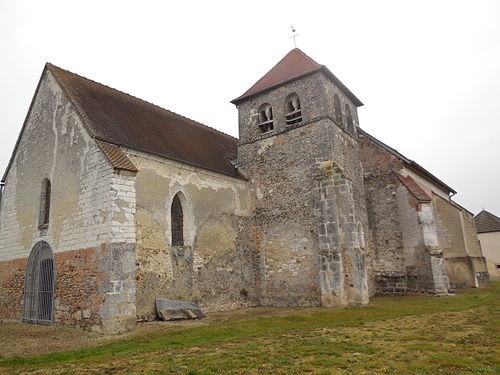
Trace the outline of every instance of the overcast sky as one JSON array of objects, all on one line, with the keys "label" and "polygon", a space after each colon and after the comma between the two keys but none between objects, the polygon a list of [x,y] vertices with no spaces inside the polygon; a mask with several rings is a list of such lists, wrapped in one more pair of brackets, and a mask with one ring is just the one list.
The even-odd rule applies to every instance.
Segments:
[{"label": "overcast sky", "polygon": [[290,25],[298,29],[297,46],[319,63],[327,66],[365,105],[359,109],[360,126],[379,139],[420,164],[459,192],[454,199],[474,213],[484,208],[500,216],[500,0],[338,1],[124,1],[42,1],[0,0],[0,171],[5,170],[45,63],[48,62],[151,102],[238,137],[237,110],[229,101],[239,96],[293,48]]}]

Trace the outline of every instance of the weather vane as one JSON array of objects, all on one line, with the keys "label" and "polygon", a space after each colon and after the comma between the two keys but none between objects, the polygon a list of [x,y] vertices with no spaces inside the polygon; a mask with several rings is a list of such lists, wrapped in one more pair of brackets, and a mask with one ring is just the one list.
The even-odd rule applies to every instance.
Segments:
[{"label": "weather vane", "polygon": [[296,38],[298,35],[297,33],[296,35],[296,30],[292,25],[291,27],[293,35],[290,37],[293,38],[294,44],[294,48],[296,48]]}]

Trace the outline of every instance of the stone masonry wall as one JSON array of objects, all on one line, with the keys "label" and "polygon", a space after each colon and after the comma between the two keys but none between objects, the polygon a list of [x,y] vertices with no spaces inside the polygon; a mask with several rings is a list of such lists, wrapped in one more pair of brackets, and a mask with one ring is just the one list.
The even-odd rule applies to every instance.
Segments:
[{"label": "stone masonry wall", "polygon": [[446,292],[448,287],[448,280],[446,276],[440,243],[438,239],[438,225],[433,208],[429,203],[420,202],[396,179],[395,172],[406,174],[402,160],[392,153],[362,134],[361,139],[361,152],[365,174],[365,181],[370,230],[373,238],[375,256],[373,264],[376,283],[377,293],[435,292]]},{"label": "stone masonry wall", "polygon": [[[156,317],[154,299],[158,297],[187,300],[198,303],[206,312],[256,305],[251,255],[239,232],[251,213],[248,185],[246,181],[203,170],[166,159],[128,150],[129,156],[139,170],[136,181],[137,207],[135,221],[137,228],[137,314],[140,319],[152,319]],[[171,204],[176,193],[180,197],[184,219],[184,246],[171,246]]]},{"label": "stone masonry wall", "polygon": [[363,162],[364,176],[369,227],[373,244],[373,268],[376,293],[401,293],[406,292],[407,282],[405,260],[403,252],[403,240],[396,196],[397,182],[394,172],[404,168],[401,160],[366,137],[361,135],[360,140],[361,157]]},{"label": "stone masonry wall", "polygon": [[[337,126],[331,116],[332,110],[326,97],[328,89],[336,90],[344,101],[349,100],[322,75],[318,73],[302,78],[250,99],[239,104],[240,140],[238,155],[238,167],[250,180],[253,189],[252,194],[255,209],[249,234],[252,245],[260,255],[260,270],[257,282],[261,305],[342,305],[348,303],[365,303],[368,297],[367,264],[370,264],[368,247],[364,238],[367,228],[361,165],[360,166],[356,136]],[[285,124],[285,98],[291,93],[295,93],[300,97],[302,116],[302,121],[290,126]],[[263,134],[259,133],[257,109],[264,103],[269,103],[273,108],[275,122],[273,131]],[[346,172],[344,178],[338,179],[327,170],[334,165]]]},{"label": "stone masonry wall", "polygon": [[478,238],[474,220],[472,214],[454,203],[445,200],[438,196],[434,195],[433,200],[438,215],[439,229],[439,233],[443,243],[445,243],[444,254],[447,271],[449,275],[451,286],[455,288],[470,287],[475,287],[484,282],[489,280],[485,258],[484,258]]},{"label": "stone masonry wall", "polygon": [[[106,293],[116,293],[103,284],[89,289],[97,290],[91,310],[87,300],[76,301],[82,298],[82,291],[70,286],[72,279],[89,280],[90,275],[105,274],[96,278],[96,282],[109,283],[111,269],[103,268],[103,264],[95,261],[95,256],[88,253],[100,252],[103,245],[108,250],[123,243],[132,244],[135,240],[135,230],[130,223],[135,206],[130,196],[126,203],[119,200],[120,195],[133,193],[124,191],[133,184],[128,180],[134,176],[122,176],[113,169],[84,128],[83,123],[65,94],[50,73],[46,71],[39,85],[14,158],[7,176],[0,209],[0,302],[5,306],[15,306],[12,312],[0,317],[19,319],[22,308],[22,293],[12,293],[12,284],[18,287],[23,283],[26,260],[36,242],[43,240],[49,243],[56,260],[55,320],[59,323],[83,325],[89,329],[107,330],[105,320],[95,303],[100,300],[104,306],[110,304]],[[46,177],[51,181],[51,194],[50,217],[48,228],[38,228],[42,184]],[[131,282],[127,290],[120,291],[126,296],[119,304],[131,299],[128,294],[133,294],[134,288]],[[17,270],[13,275],[9,268],[13,261]],[[124,330],[124,325],[110,330]]]},{"label": "stone masonry wall", "polygon": [[420,202],[410,194],[406,187],[401,184],[397,190],[398,211],[401,222],[401,227],[403,238],[403,252],[405,261],[407,281],[407,291],[414,292],[447,293],[449,286],[449,282],[445,270],[442,251],[438,241],[437,228],[433,206],[429,203]]}]

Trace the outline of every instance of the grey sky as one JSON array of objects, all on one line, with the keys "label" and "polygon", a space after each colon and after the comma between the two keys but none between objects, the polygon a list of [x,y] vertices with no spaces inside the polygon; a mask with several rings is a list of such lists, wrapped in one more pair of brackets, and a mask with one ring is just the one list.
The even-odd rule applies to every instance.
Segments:
[{"label": "grey sky", "polygon": [[290,25],[298,29],[297,46],[319,63],[327,66],[366,105],[359,109],[360,127],[423,166],[459,192],[454,199],[476,214],[482,207],[500,216],[500,200],[497,195],[500,183],[500,0],[450,1],[255,1],[87,1],[83,2],[0,0],[0,170],[5,170],[44,65],[46,61],[186,116],[237,137],[237,110],[229,101],[241,94],[293,48]]}]

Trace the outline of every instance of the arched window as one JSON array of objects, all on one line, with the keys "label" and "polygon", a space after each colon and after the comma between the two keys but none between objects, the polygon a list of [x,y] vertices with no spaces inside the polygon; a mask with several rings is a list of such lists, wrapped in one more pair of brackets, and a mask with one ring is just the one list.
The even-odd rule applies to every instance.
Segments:
[{"label": "arched window", "polygon": [[265,133],[274,129],[273,118],[273,113],[272,108],[269,104],[265,103],[260,106],[259,111],[259,125],[258,123],[259,128],[262,133]]},{"label": "arched window", "polygon": [[23,314],[23,321],[33,323],[51,324],[54,319],[53,309],[55,278],[55,264],[52,251],[48,243],[44,241],[40,241],[34,246],[29,257],[25,277],[24,301]]},{"label": "arched window", "polygon": [[51,184],[49,180],[45,179],[42,185],[42,190],[40,202],[39,225],[40,228],[47,228],[49,223],[50,212],[51,190]]},{"label": "arched window", "polygon": [[354,134],[354,126],[352,117],[351,110],[348,104],[346,104],[345,107],[346,116],[347,126],[348,131]]},{"label": "arched window", "polygon": [[335,120],[337,124],[337,125],[341,126],[342,122],[342,116],[340,100],[337,94],[334,94],[334,102]]},{"label": "arched window", "polygon": [[178,195],[176,194],[173,199],[171,207],[171,230],[172,246],[184,246],[184,221],[182,205]]},{"label": "arched window", "polygon": [[301,107],[300,103],[300,99],[296,93],[291,93],[293,94],[288,95],[285,101],[285,121],[287,125],[295,124],[302,121]]}]

